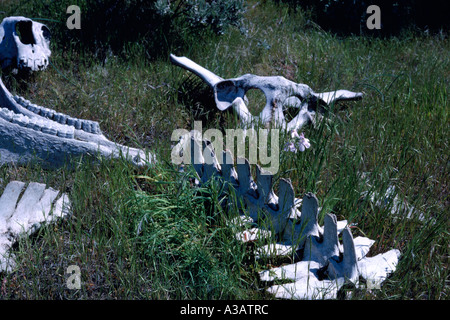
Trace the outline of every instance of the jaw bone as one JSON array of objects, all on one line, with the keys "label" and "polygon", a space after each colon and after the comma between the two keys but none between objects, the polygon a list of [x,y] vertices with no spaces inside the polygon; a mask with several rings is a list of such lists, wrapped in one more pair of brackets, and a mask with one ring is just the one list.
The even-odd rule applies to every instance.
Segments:
[{"label": "jaw bone", "polygon": [[[341,100],[357,100],[362,98],[363,93],[344,90],[339,90],[330,92],[318,93],[314,92],[309,86],[293,82],[281,76],[259,76],[251,74],[246,74],[240,77],[231,79],[224,79],[220,77],[189,59],[185,57],[178,57],[171,54],[170,59],[173,64],[190,71],[197,75],[213,89],[216,105],[219,110],[223,111],[231,107],[238,115],[244,127],[252,127],[259,122],[264,125],[271,123],[276,126],[289,130],[297,130],[309,123],[315,121],[317,103],[328,105]],[[246,92],[251,89],[258,89],[262,91],[266,98],[266,104],[260,114],[257,116],[252,115],[248,109],[247,104]],[[287,123],[285,116],[285,111],[290,107],[299,109],[298,115]]]},{"label": "jaw bone", "polygon": [[98,122],[75,118],[38,105],[33,104],[21,97],[12,95],[6,88],[0,78],[0,164],[11,163],[24,164],[38,160],[43,166],[52,168],[61,166],[74,157],[99,155],[105,157],[117,157],[124,156],[129,161],[138,166],[148,165],[153,160],[152,156],[139,149],[131,148],[110,141],[101,133]]}]

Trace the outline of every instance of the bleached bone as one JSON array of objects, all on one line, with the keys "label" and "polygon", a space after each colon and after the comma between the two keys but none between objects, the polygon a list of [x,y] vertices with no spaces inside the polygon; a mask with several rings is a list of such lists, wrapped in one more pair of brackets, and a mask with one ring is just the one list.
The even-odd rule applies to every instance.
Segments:
[{"label": "bleached bone", "polygon": [[34,21],[28,18],[20,16],[4,18],[0,26],[0,64],[3,69],[11,66],[17,69],[27,69],[33,71],[43,70],[48,66],[51,53],[50,46],[50,32],[46,25]]},{"label": "bleached bone", "polygon": [[32,182],[25,188],[26,183],[19,181],[11,181],[5,188],[0,198],[0,271],[11,271],[15,264],[14,258],[10,250],[14,243],[22,237],[31,235],[39,229],[43,223],[48,223],[53,221],[58,218],[62,218],[66,216],[70,213],[70,202],[67,195],[51,188],[46,188],[45,184]]},{"label": "bleached bone", "polygon": [[107,139],[101,132],[98,122],[75,118],[48,108],[36,105],[22,97],[14,96],[9,92],[0,79],[0,164],[9,163],[25,164],[34,161],[39,162],[42,166],[54,168],[65,164],[73,158],[83,156],[125,157],[134,164],[140,166],[149,164],[154,158],[142,150],[128,147],[115,143]]},{"label": "bleached bone", "polygon": [[[344,100],[354,100],[362,98],[363,93],[344,90],[339,90],[330,92],[318,93],[314,92],[309,86],[293,82],[281,76],[259,76],[250,74],[246,74],[238,78],[224,79],[220,77],[189,59],[185,57],[177,57],[171,53],[170,58],[172,63],[190,71],[197,75],[213,89],[216,105],[219,110],[223,111],[231,107],[238,115],[244,127],[248,128],[258,124],[266,125],[270,123],[274,126],[280,127],[289,130],[299,129],[309,123],[315,121],[316,111],[318,103],[329,105],[337,101]],[[247,104],[246,92],[251,89],[258,89],[262,91],[266,98],[266,103],[261,113],[257,116],[252,115],[248,109]],[[298,108],[299,112],[291,121],[287,122],[284,113],[288,107]]]},{"label": "bleached bone", "polygon": [[[360,196],[367,199],[375,205],[381,208],[390,208],[390,213],[397,216],[397,218],[405,217],[407,219],[416,219],[420,221],[425,221],[425,214],[406,201],[405,199],[401,199],[394,185],[389,185],[384,195],[378,193],[373,191],[363,191]],[[372,188],[369,183],[366,183],[368,188]]]},{"label": "bleached bone", "polygon": [[[198,177],[199,184],[203,184],[212,179],[223,179],[227,185],[222,196],[229,202],[238,201],[230,206],[241,208],[249,215],[233,221],[235,225],[247,225],[250,219],[258,225],[238,233],[236,237],[245,242],[276,236],[278,240],[276,244],[272,243],[257,249],[258,257],[274,254],[290,255],[295,254],[302,259],[296,263],[259,272],[261,281],[290,280],[294,282],[270,286],[267,291],[279,298],[292,299],[329,299],[336,298],[339,291],[344,284],[351,283],[358,287],[360,276],[375,289],[395,270],[400,254],[398,250],[394,249],[374,257],[366,257],[374,241],[365,237],[354,238],[346,221],[337,221],[335,214],[325,214],[323,228],[318,223],[319,204],[316,195],[307,192],[301,201],[295,198],[293,188],[289,180],[280,178],[278,197],[273,190],[273,177],[268,173],[263,176],[261,167],[256,165],[256,183],[252,177],[249,162],[245,159],[238,159],[235,165],[230,151],[223,151],[221,165],[218,160],[211,143],[194,139],[199,136],[192,132],[182,137],[176,147],[180,150],[190,150],[191,161]],[[339,241],[338,234],[342,234],[342,245]],[[298,210],[301,202],[301,212]]]}]

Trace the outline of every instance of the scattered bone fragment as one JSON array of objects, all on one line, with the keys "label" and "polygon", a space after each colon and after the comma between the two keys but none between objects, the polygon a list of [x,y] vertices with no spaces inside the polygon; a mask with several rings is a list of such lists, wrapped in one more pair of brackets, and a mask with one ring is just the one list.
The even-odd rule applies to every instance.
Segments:
[{"label": "scattered bone fragment", "polygon": [[25,182],[17,181],[12,181],[8,183],[0,197],[0,271],[11,271],[15,264],[14,255],[10,250],[13,244],[23,237],[29,236],[35,232],[45,223],[49,223],[59,218],[63,218],[70,214],[70,201],[67,195],[51,188],[47,188],[43,183],[30,182],[27,186]]}]

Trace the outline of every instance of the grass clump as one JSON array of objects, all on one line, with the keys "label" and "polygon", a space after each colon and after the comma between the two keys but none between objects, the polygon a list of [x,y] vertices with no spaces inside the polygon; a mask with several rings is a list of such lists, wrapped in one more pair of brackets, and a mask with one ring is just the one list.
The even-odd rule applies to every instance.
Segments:
[{"label": "grass clump", "polygon": [[189,181],[185,175],[179,183],[171,181],[171,187],[163,194],[137,193],[135,202],[132,209],[138,217],[139,241],[143,244],[144,253],[151,262],[151,273],[156,281],[152,281],[152,286],[156,297],[164,299],[168,298],[185,299],[236,299],[247,298],[257,294],[255,285],[256,279],[251,272],[252,268],[245,268],[247,259],[245,246],[237,241],[233,234],[233,227],[227,224],[227,216],[218,202],[217,186],[208,185],[198,189],[191,186]]}]

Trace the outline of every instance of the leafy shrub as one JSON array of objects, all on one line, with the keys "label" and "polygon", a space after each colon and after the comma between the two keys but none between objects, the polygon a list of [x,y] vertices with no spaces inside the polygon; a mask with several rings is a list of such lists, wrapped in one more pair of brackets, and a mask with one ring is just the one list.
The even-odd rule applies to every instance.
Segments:
[{"label": "leafy shrub", "polygon": [[165,15],[169,14],[173,16],[177,9],[182,8],[180,13],[184,16],[190,27],[197,29],[210,27],[216,34],[224,34],[229,26],[239,26],[242,18],[242,14],[244,11],[244,0],[189,0],[179,1],[179,4],[174,11],[175,6],[168,0],[158,0],[155,5],[160,15]]}]

